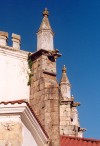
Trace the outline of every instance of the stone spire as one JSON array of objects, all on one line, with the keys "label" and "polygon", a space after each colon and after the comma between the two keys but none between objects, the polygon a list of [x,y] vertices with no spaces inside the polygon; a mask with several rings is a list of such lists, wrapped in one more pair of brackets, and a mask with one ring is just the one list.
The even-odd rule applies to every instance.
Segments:
[{"label": "stone spire", "polygon": [[71,92],[70,94],[71,90],[71,88],[70,90],[71,86],[66,72],[66,68],[64,64],[64,67],[62,69],[62,75],[60,83],[61,92],[62,96],[63,99],[66,100],[66,98],[71,98]]},{"label": "stone spire", "polygon": [[53,50],[54,49],[53,42],[53,38],[54,34],[50,25],[48,17],[49,16],[49,12],[46,7],[45,10],[43,12],[43,17],[42,22],[38,31],[37,36],[37,50],[43,49],[46,50]]}]

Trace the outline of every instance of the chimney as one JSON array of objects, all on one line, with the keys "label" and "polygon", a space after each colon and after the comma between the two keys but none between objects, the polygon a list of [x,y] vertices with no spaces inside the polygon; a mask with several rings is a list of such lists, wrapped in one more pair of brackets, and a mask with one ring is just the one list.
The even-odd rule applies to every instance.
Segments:
[{"label": "chimney", "polygon": [[6,32],[0,31],[0,45],[5,46],[7,45],[8,35],[8,33]]},{"label": "chimney", "polygon": [[21,39],[20,35],[19,35],[12,33],[12,40],[13,44],[12,44],[14,48],[18,49],[19,51],[20,48],[20,43],[21,45],[20,41],[21,43]]}]

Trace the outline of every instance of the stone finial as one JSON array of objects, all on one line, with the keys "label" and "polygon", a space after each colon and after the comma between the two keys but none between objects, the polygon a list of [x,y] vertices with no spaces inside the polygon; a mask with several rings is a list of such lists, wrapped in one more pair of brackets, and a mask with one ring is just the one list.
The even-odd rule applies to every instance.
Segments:
[{"label": "stone finial", "polygon": [[65,83],[70,84],[69,80],[67,76],[66,71],[67,70],[65,66],[65,64],[62,69],[62,74],[61,83]]},{"label": "stone finial", "polygon": [[43,12],[43,16],[44,16],[42,20],[42,22],[38,31],[38,32],[42,30],[49,30],[50,33],[51,31],[53,35],[53,33],[52,28],[51,28],[48,17],[49,16],[49,12],[46,7],[45,10]]},{"label": "stone finial", "polygon": [[62,73],[66,73],[66,69],[65,64],[62,69]]},{"label": "stone finial", "polygon": [[21,39],[20,35],[19,35],[12,33],[12,37],[13,47],[17,49],[20,49],[20,43],[21,45],[20,41],[21,43]]},{"label": "stone finial", "polygon": [[8,33],[6,32],[0,31],[0,45],[6,46],[7,44],[8,37]]},{"label": "stone finial", "polygon": [[43,16],[49,16],[49,12],[47,8],[45,8],[43,12]]}]

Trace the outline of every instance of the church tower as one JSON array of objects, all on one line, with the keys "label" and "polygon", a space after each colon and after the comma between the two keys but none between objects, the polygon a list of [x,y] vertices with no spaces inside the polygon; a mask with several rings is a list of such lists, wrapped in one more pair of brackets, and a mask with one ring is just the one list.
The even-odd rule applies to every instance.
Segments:
[{"label": "church tower", "polygon": [[45,130],[47,133],[51,141],[52,145],[53,146],[60,146],[60,141],[59,143],[60,137],[60,133],[59,126],[60,118],[59,120],[60,114],[59,104],[60,102],[59,89],[59,85],[56,79],[56,59],[61,56],[59,53],[59,51],[54,49],[53,42],[53,38],[54,34],[51,28],[48,18],[49,13],[47,9],[46,8],[43,12],[43,19],[37,34],[37,51],[30,56],[29,57],[29,58],[32,62],[32,66],[31,70],[32,70],[30,92],[30,102],[31,106],[42,125]]}]

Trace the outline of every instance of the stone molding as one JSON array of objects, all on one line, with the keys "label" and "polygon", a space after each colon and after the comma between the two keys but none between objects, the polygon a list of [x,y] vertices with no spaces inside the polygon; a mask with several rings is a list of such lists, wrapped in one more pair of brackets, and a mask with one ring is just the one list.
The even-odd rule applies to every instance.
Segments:
[{"label": "stone molding", "polygon": [[47,57],[52,57],[54,60],[61,56],[62,54],[61,55],[57,49],[53,51],[41,49],[37,51],[32,54],[31,55],[30,57],[32,61],[36,60],[38,58],[42,55],[49,56]]},{"label": "stone molding", "polygon": [[29,52],[21,50],[17,50],[16,48],[16,51],[13,47],[5,46],[0,45],[0,52],[1,54],[13,56],[18,58],[25,59],[25,61],[28,57],[28,54]]}]

